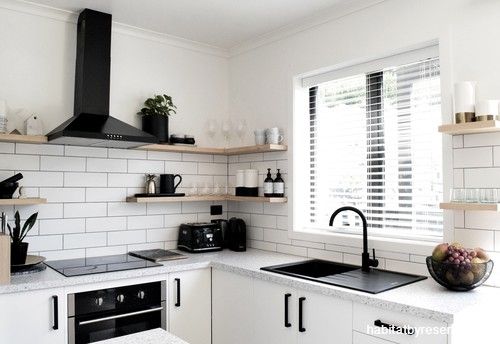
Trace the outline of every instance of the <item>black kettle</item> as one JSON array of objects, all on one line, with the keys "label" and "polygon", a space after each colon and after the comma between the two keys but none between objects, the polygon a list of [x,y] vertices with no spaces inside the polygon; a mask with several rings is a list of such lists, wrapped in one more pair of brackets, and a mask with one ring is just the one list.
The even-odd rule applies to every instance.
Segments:
[{"label": "black kettle", "polygon": [[228,248],[233,251],[240,252],[246,251],[246,225],[243,219],[234,217],[229,220],[227,229],[226,233],[226,237],[224,241],[226,242]]}]

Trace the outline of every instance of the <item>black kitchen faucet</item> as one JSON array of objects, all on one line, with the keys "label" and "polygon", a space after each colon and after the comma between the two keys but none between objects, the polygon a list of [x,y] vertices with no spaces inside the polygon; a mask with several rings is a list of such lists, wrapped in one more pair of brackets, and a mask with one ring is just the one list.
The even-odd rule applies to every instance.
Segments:
[{"label": "black kitchen faucet", "polygon": [[363,226],[363,242],[362,265],[362,271],[366,272],[370,272],[370,267],[377,267],[379,263],[377,259],[375,259],[375,249],[373,249],[373,259],[371,259],[368,250],[368,245],[367,222],[366,218],[362,212],[358,209],[354,207],[350,206],[345,206],[337,209],[330,217],[329,226],[332,226],[335,218],[340,212],[347,211],[349,210],[355,212],[361,218]]}]

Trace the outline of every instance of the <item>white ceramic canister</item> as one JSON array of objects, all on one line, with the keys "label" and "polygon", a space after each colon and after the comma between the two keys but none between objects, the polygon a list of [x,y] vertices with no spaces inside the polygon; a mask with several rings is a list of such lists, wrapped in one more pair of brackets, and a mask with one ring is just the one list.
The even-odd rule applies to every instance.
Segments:
[{"label": "white ceramic canister", "polygon": [[245,185],[245,170],[237,170],[236,173],[236,182],[235,187],[244,187]]},{"label": "white ceramic canister", "polygon": [[244,187],[250,188],[254,188],[258,187],[258,170],[254,169],[248,169],[244,170]]}]

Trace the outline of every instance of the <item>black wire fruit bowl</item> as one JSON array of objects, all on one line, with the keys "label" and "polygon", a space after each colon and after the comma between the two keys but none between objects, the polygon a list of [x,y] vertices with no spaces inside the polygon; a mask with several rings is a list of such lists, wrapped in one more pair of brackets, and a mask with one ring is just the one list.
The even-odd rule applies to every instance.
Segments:
[{"label": "black wire fruit bowl", "polygon": [[483,284],[489,277],[493,269],[494,264],[492,260],[480,262],[472,262],[466,266],[454,264],[448,261],[437,261],[432,258],[432,256],[427,256],[426,261],[428,270],[433,279],[441,285],[448,289],[456,291],[466,291],[471,290]]}]

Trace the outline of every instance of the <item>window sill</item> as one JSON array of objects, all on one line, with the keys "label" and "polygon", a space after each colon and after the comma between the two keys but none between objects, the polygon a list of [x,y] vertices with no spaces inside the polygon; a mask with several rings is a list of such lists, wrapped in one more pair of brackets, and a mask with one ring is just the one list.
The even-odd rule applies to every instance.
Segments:
[{"label": "window sill", "polygon": [[[442,239],[437,239],[434,241],[424,241],[413,239],[408,239],[376,237],[371,237],[368,233],[368,245],[370,249],[375,248],[376,250],[380,250],[396,252],[402,252],[419,255],[430,255],[436,244],[442,242]],[[362,236],[356,234],[326,233],[322,231],[311,229],[289,230],[289,236],[291,239],[315,242],[350,247],[357,247],[362,248]]]}]

